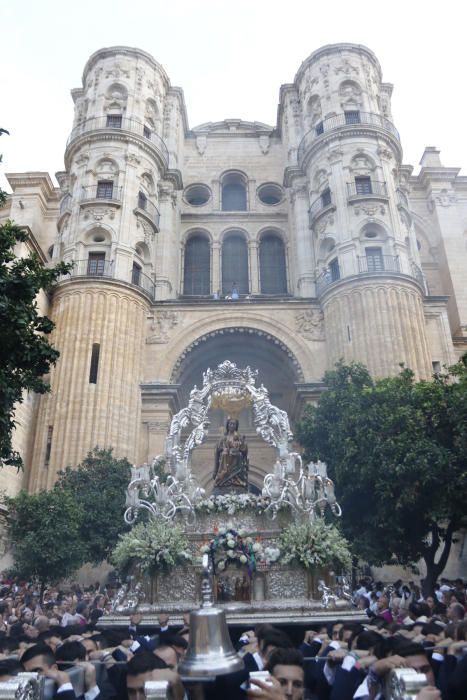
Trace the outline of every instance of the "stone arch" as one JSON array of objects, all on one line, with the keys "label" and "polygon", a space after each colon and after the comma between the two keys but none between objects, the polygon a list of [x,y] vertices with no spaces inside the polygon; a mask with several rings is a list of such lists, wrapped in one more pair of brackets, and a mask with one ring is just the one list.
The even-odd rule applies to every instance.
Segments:
[{"label": "stone arch", "polygon": [[126,86],[119,82],[113,82],[106,88],[105,104],[104,111],[111,112],[123,112],[126,108],[128,96],[128,90]]},{"label": "stone arch", "polygon": [[245,240],[247,243],[251,237],[249,232],[245,228],[241,227],[235,227],[229,226],[220,233],[219,240],[222,244],[226,238],[227,238],[231,235],[236,235],[240,234]]},{"label": "stone arch", "polygon": [[272,233],[282,239],[283,243],[287,248],[288,242],[288,238],[286,232],[282,229],[278,227],[273,225],[264,226],[259,229],[256,235],[256,239],[259,244],[263,235],[270,233]]},{"label": "stone arch", "polygon": [[248,179],[245,173],[239,170],[228,170],[221,174],[220,181],[221,207],[223,211],[246,211],[248,208]]},{"label": "stone arch", "polygon": [[203,227],[193,227],[184,232],[181,242],[183,247],[185,246],[189,239],[196,235],[201,235],[208,239],[211,245],[213,241],[213,236],[211,232],[207,229]]},{"label": "stone arch", "polygon": [[222,186],[227,181],[233,179],[237,180],[238,179],[242,180],[244,185],[246,186],[248,181],[248,177],[244,171],[237,169],[229,169],[222,172],[219,179]]},{"label": "stone arch", "polygon": [[354,108],[358,109],[362,104],[362,89],[359,83],[354,80],[344,80],[339,86],[339,96],[341,107],[344,109],[350,109]]},{"label": "stone arch", "polygon": [[157,198],[157,190],[154,178],[152,173],[146,170],[141,173],[140,179],[140,183],[143,188],[149,196]]},{"label": "stone arch", "polygon": [[[257,336],[265,339],[266,341],[271,342],[282,350],[289,358],[295,370],[297,381],[304,382],[304,373],[302,367],[302,362],[298,359],[296,350],[290,347],[291,343],[280,338],[278,333],[267,328],[263,318],[260,323],[256,323],[250,326],[244,323],[238,326],[226,325],[220,326],[212,330],[202,331],[202,325],[197,324],[192,338],[188,343],[186,342],[188,334],[186,330],[182,335],[178,344],[181,349],[173,348],[171,356],[177,358],[173,364],[170,373],[170,381],[175,383],[179,380],[180,374],[180,366],[187,356],[201,344],[205,343],[211,338],[222,335],[228,337],[237,332],[245,337],[252,336]],[[211,321],[208,325],[213,325]]]},{"label": "stone arch", "polygon": [[349,164],[349,169],[352,174],[363,175],[371,175],[376,170],[377,166],[375,160],[372,155],[371,155],[363,149],[359,149],[352,157]]},{"label": "stone arch", "polygon": [[112,227],[105,223],[99,221],[99,224],[93,224],[87,227],[80,236],[80,240],[87,245],[93,242],[92,240],[95,234],[100,234],[104,237],[104,241],[100,241],[98,242],[109,244],[116,241],[116,235],[115,231]]},{"label": "stone arch", "polygon": [[115,158],[109,155],[104,155],[96,160],[94,166],[93,171],[96,177],[107,179],[111,179],[116,180],[118,177],[121,169],[118,163]]},{"label": "stone arch", "polygon": [[135,252],[138,257],[142,260],[145,265],[151,262],[151,256],[149,248],[147,244],[143,241],[138,241],[135,245]]},{"label": "stone arch", "polygon": [[311,126],[312,126],[322,119],[322,113],[321,100],[319,95],[313,93],[307,101],[306,106],[306,115],[309,121]]},{"label": "stone arch", "polygon": [[160,121],[160,114],[158,106],[156,101],[152,98],[147,98],[145,106],[145,112],[144,116],[145,120],[152,128],[156,128]]},{"label": "stone arch", "polygon": [[313,186],[312,193],[321,191],[329,186],[329,174],[328,170],[324,167],[318,167],[314,175],[312,180]]},{"label": "stone arch", "polygon": [[336,253],[336,244],[337,242],[335,237],[331,235],[326,235],[319,243],[318,247],[317,256],[317,264],[322,263],[327,260],[332,253]]},{"label": "stone arch", "polygon": [[[359,232],[359,238],[361,242],[369,243],[372,240],[384,243],[388,241],[389,235],[386,224],[383,221],[373,218],[364,222],[361,226]],[[377,235],[370,235],[375,234]]]}]

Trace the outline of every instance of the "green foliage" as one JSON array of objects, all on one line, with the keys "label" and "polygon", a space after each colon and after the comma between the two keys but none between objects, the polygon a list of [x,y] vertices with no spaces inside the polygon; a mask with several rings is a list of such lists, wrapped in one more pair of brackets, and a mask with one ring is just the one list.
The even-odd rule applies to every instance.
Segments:
[{"label": "green foliage", "polygon": [[30,495],[23,491],[16,497],[6,499],[10,527],[9,531],[14,561],[13,571],[16,576],[30,581],[34,580],[42,584],[55,583],[61,579],[72,574],[83,563],[84,547],[79,535],[79,530],[83,515],[80,505],[76,503],[71,494],[65,493],[59,489],[55,488],[49,491],[44,491]]},{"label": "green foliage", "polygon": [[130,478],[130,464],[127,459],[117,459],[112,456],[112,449],[102,449],[95,447],[77,468],[67,467],[65,471],[60,472],[56,488],[74,497],[80,506],[84,516],[80,522],[79,536],[85,547],[85,560],[97,564],[107,558],[118,541],[118,537],[126,528],[123,518],[125,507],[125,494]]},{"label": "green foliage", "polygon": [[290,524],[282,531],[279,541],[279,546],[281,553],[280,562],[286,564],[297,562],[308,569],[331,567],[338,571],[346,571],[350,569],[351,563],[351,555],[348,544],[335,526],[326,524],[323,519],[319,518],[312,523],[307,520]]},{"label": "green foliage", "polygon": [[[465,506],[467,496],[467,356],[448,372],[430,381],[416,382],[411,370],[403,369],[399,376],[374,381],[362,365],[337,365],[335,370],[324,375],[328,390],[323,394],[317,407],[307,407],[297,432],[298,439],[305,448],[306,457],[326,461],[342,507],[344,533],[352,543],[354,553],[374,564],[390,563],[396,558],[400,564],[411,564],[424,556],[430,577],[440,574],[446,563],[454,532],[465,523]],[[445,545],[439,559],[434,561],[440,542]]]},{"label": "green foliage", "polygon": [[121,536],[119,541],[112,554],[111,560],[121,574],[125,575],[134,570],[147,574],[153,574],[159,571],[168,571],[178,564],[182,564],[191,561],[191,554],[188,540],[181,527],[171,522],[167,523],[151,520],[148,524],[142,523],[135,525],[131,531]]},{"label": "green foliage", "polygon": [[12,465],[18,468],[23,467],[20,455],[12,449],[12,434],[15,426],[14,413],[15,405],[23,400],[23,390],[31,390],[37,393],[49,392],[49,386],[42,378],[56,362],[59,355],[58,351],[51,346],[46,336],[51,333],[54,325],[46,316],[40,316],[37,308],[36,297],[41,290],[48,291],[56,280],[69,269],[70,265],[60,264],[52,269],[45,269],[37,254],[31,254],[23,258],[17,258],[14,251],[15,244],[27,241],[29,234],[8,219],[0,228],[0,336],[2,340],[0,347],[0,464]]}]

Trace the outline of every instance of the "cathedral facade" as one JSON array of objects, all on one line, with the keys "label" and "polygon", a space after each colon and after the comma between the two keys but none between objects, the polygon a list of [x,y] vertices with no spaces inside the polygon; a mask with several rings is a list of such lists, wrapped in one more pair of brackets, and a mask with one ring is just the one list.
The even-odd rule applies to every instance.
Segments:
[{"label": "cathedral facade", "polygon": [[[189,128],[182,89],[172,86],[162,66],[144,51],[125,47],[104,48],[91,55],[84,69],[82,86],[71,91],[76,113],[65,150],[65,170],[57,174],[58,188],[47,173],[33,172],[7,175],[13,192],[0,217],[10,217],[30,231],[30,242],[46,263],[73,262],[73,269],[40,304],[56,325],[51,340],[61,354],[50,374],[51,394],[26,397],[17,412],[16,444],[27,466],[24,475],[0,474],[3,488],[13,494],[22,485],[33,491],[52,486],[59,469],[78,464],[93,446],[113,447],[114,453],[139,465],[164,452],[165,438],[172,415],[186,404],[193,385],[201,385],[203,372],[226,359],[258,370],[258,381],[268,387],[272,402],[288,412],[293,426],[306,402],[316,401],[324,387],[322,375],[340,359],[361,361],[378,377],[397,374],[403,362],[421,379],[454,362],[467,348],[467,179],[457,169],[443,166],[436,148],[426,147],[417,177],[403,161],[401,141],[391,113],[391,84],[384,82],[376,55],[362,45],[336,44],[316,50],[302,63],[292,83],[281,86],[276,126],[233,118]],[[238,418],[249,445],[250,481],[259,488],[273,458],[270,449],[256,435],[247,409]],[[196,452],[194,470],[202,485],[211,490],[214,451],[227,416],[213,410],[208,442]]]}]

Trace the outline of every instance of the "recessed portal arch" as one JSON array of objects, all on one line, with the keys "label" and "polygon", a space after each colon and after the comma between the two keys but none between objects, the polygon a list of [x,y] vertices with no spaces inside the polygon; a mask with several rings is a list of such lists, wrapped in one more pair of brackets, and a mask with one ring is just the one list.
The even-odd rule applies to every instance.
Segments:
[{"label": "recessed portal arch", "polygon": [[[240,368],[250,367],[258,370],[256,386],[263,384],[268,389],[271,403],[288,412],[291,419],[296,401],[296,384],[304,381],[301,367],[295,356],[286,345],[277,338],[267,332],[247,327],[229,327],[212,331],[199,337],[187,347],[173,369],[171,383],[179,385],[181,390],[180,405],[187,405],[190,392],[194,385],[201,387],[203,382],[203,373],[209,368],[215,368],[226,359],[234,362]],[[264,475],[273,468],[276,452],[257,435],[254,426],[251,408],[246,408],[239,414],[240,432],[245,435],[249,446],[250,472],[250,483],[257,488],[261,488]],[[211,423],[208,437],[205,443],[193,451],[193,471],[203,486],[210,490],[215,446],[223,433],[226,417],[221,410],[211,410],[209,416]]]}]

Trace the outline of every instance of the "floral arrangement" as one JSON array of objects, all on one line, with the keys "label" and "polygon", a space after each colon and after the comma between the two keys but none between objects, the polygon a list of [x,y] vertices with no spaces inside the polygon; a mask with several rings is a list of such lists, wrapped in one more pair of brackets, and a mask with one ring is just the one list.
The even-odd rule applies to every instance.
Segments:
[{"label": "floral arrangement", "polygon": [[188,563],[192,560],[188,541],[182,528],[172,523],[168,523],[151,520],[147,523],[140,523],[133,527],[131,531],[121,536],[111,555],[111,561],[121,573],[125,574],[135,569],[142,573],[152,574],[158,571],[167,571],[177,565]]},{"label": "floral arrangement", "polygon": [[196,511],[207,513],[226,513],[229,515],[234,515],[238,512],[249,510],[255,511],[258,514],[263,514],[270,503],[270,498],[247,493],[248,494],[230,494],[211,496],[197,502],[195,506]]},{"label": "floral arrangement", "polygon": [[346,570],[350,568],[351,558],[348,543],[335,526],[326,524],[323,519],[319,518],[312,523],[305,521],[291,524],[283,530],[279,539],[279,546],[281,551],[280,562],[284,564],[296,561],[308,569],[331,566],[338,570]]},{"label": "floral arrangement", "polygon": [[263,561],[268,562],[277,560],[280,554],[279,549],[270,547],[264,548],[259,538],[254,539],[242,530],[238,531],[229,526],[227,527],[222,527],[215,531],[215,536],[208,544],[204,544],[200,549],[200,554],[209,554],[213,565],[214,573],[220,572],[226,569],[226,567],[233,564],[238,565],[246,565],[250,577],[256,569],[258,562]]}]

